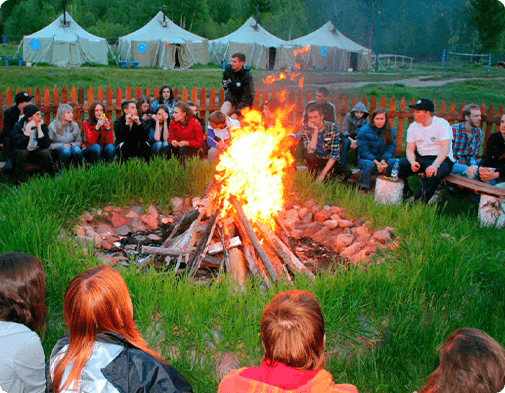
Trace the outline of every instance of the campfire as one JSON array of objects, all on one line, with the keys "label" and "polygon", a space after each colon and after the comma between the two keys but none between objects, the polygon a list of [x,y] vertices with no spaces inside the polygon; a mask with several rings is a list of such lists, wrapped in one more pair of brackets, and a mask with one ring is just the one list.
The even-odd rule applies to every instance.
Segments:
[{"label": "campfire", "polygon": [[234,131],[229,148],[220,157],[213,180],[194,208],[177,223],[161,247],[144,247],[142,252],[166,255],[174,258],[176,272],[184,265],[184,271],[193,277],[203,261],[218,262],[221,269],[232,272],[241,280],[251,274],[261,279],[265,285],[280,279],[291,280],[290,273],[304,273],[313,279],[313,275],[302,263],[290,241],[288,232],[277,216],[283,210],[285,177],[294,160],[290,150],[285,148],[283,144],[285,138],[292,130],[282,125],[283,119],[291,108],[285,108],[277,113],[275,125],[267,128],[262,124],[260,112],[253,110],[245,112],[241,128]]}]

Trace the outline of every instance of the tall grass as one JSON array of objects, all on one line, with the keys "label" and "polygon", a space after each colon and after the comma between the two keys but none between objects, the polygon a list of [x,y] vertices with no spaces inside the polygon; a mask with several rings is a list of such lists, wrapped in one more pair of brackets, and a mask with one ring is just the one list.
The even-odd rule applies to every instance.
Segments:
[{"label": "tall grass", "polygon": [[[199,284],[169,272],[159,273],[151,269],[137,274],[133,266],[121,270],[132,296],[137,324],[149,343],[158,350],[188,378],[197,392],[217,391],[216,363],[223,352],[233,353],[243,366],[257,365],[261,360],[262,351],[259,333],[259,323],[264,306],[279,292],[293,287],[312,291],[320,301],[326,322],[327,346],[327,368],[337,381],[355,383],[361,392],[401,392],[417,390],[437,364],[437,349],[451,331],[464,326],[480,328],[505,344],[502,315],[505,305],[503,294],[505,283],[503,268],[505,235],[503,230],[479,228],[475,214],[461,213],[443,206],[435,207],[404,205],[397,207],[375,205],[371,197],[362,197],[356,191],[338,183],[316,184],[310,176],[299,172],[290,179],[288,193],[295,189],[303,199],[311,197],[322,204],[336,204],[347,209],[349,216],[366,218],[372,227],[394,226],[400,247],[377,266],[340,268],[334,274],[322,273],[314,282],[299,276],[292,285],[281,281],[266,290],[250,279],[243,290],[237,290],[226,275],[209,283]],[[212,177],[212,171],[205,163],[190,161],[185,171],[176,161],[155,160],[149,164],[133,161],[123,165],[96,166],[85,170],[73,170],[51,178],[34,179],[15,191],[8,189],[0,195],[0,252],[21,251],[36,255],[44,262],[48,278],[47,293],[49,320],[43,343],[47,355],[65,330],[62,318],[62,300],[65,287],[73,276],[98,263],[90,249],[87,253],[72,243],[72,228],[83,210],[114,204],[123,206],[141,201],[145,207],[152,203],[167,207],[172,196],[193,196],[201,194]]]}]

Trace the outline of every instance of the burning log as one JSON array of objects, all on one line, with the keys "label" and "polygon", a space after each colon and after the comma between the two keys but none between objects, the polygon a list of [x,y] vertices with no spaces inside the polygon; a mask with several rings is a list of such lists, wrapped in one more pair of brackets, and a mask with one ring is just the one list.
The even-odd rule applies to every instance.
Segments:
[{"label": "burning log", "polygon": [[194,276],[201,263],[207,252],[210,244],[211,239],[217,224],[217,219],[219,215],[219,210],[216,210],[212,216],[208,225],[196,248],[195,252],[187,264],[188,268],[190,268],[189,273],[190,276]]},{"label": "burning log", "polygon": [[[178,257],[182,255],[183,257],[187,254],[193,253],[196,251],[193,249],[182,253],[180,249],[168,248],[148,246],[142,246],[141,250],[142,254],[161,255],[165,255],[171,257]],[[220,262],[219,258],[209,255],[204,256],[204,261],[217,266]]]},{"label": "burning log", "polygon": [[269,274],[271,278],[275,281],[279,279],[277,274],[271,262],[264,251],[248,219],[243,211],[241,206],[235,197],[231,197],[230,201],[235,208],[241,221],[244,226],[247,233],[259,257],[263,263]]},{"label": "burning log", "polygon": [[230,250],[229,254],[230,260],[230,271],[233,278],[235,280],[242,286],[244,281],[247,277],[247,269],[244,252],[236,248]]}]

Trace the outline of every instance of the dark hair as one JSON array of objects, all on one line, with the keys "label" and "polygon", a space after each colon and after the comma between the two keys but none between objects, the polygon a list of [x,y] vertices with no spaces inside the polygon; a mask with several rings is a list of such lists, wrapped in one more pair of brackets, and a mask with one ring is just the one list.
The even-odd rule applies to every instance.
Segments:
[{"label": "dark hair", "polygon": [[163,94],[162,96],[163,90],[164,90],[168,88],[170,92],[169,104],[172,105],[174,98],[173,90],[172,89],[169,85],[165,84],[166,85],[162,85],[159,90],[159,94],[157,98],[158,103],[160,104],[164,104],[164,103]]},{"label": "dark hair", "polygon": [[137,104],[137,109],[139,117],[142,117],[143,113],[144,114],[141,109],[141,105],[145,102],[146,102],[150,105],[149,106],[148,112],[145,113],[148,114],[151,112],[151,105],[149,97],[145,96],[146,95],[141,95],[138,100],[136,106]]},{"label": "dark hair", "polygon": [[325,331],[324,322],[320,307],[313,294],[307,291],[295,290],[290,290],[277,295],[265,308],[261,321],[261,334],[263,345],[265,349],[264,360],[274,364],[278,362],[302,370],[313,370],[322,368],[324,364]]},{"label": "dark hair", "polygon": [[168,107],[165,105],[159,105],[154,112],[155,116],[157,114],[160,109],[165,111],[169,116],[170,114]]},{"label": "dark hair", "polygon": [[314,103],[312,103],[307,106],[306,113],[317,111],[319,114],[324,116],[324,111],[322,106],[318,104]]},{"label": "dark hair", "polygon": [[100,105],[104,109],[104,113],[105,113],[105,109],[103,104],[102,103],[98,101],[94,101],[91,105],[88,111],[88,115],[87,120],[88,123],[91,127],[95,127],[97,123],[97,120],[95,116],[95,110],[96,106]]},{"label": "dark hair", "polygon": [[226,114],[220,111],[215,111],[209,115],[209,117],[208,121],[216,124],[222,124],[226,122]]},{"label": "dark hair", "polygon": [[375,124],[374,120],[377,115],[381,113],[385,114],[385,123],[383,127],[382,128],[382,133],[383,139],[386,144],[392,144],[394,139],[393,135],[389,122],[389,117],[387,112],[385,108],[378,107],[380,108],[375,109],[370,116],[368,121],[370,126],[372,127],[376,127]]},{"label": "dark hair", "polygon": [[430,376],[426,384],[420,389],[419,393],[493,393],[500,392],[505,384],[505,353],[502,347],[491,337],[482,331],[471,328],[462,328],[453,333],[444,344],[441,350],[440,363],[436,370]]},{"label": "dark hair", "polygon": [[121,107],[121,108],[124,114],[125,109],[129,106],[128,105],[132,103],[136,105],[135,101],[131,100],[129,100],[122,102]]},{"label": "dark hair", "polygon": [[329,90],[325,87],[320,87],[317,89],[317,93],[318,92],[322,93],[325,97],[329,97],[330,95],[330,94]]},{"label": "dark hair", "polygon": [[466,116],[470,116],[471,115],[471,111],[473,108],[473,110],[477,109],[480,110],[480,107],[476,104],[472,103],[467,105],[462,109],[462,115],[464,120],[466,121]]},{"label": "dark hair", "polygon": [[[184,118],[183,122],[179,122],[184,126],[186,126],[191,118],[194,117],[195,117],[195,115],[191,108],[190,108],[188,104],[184,103],[180,103],[174,106],[176,107],[173,108],[180,108],[184,113],[185,111],[186,115]],[[174,121],[176,120],[171,119]]]},{"label": "dark hair", "polygon": [[246,58],[245,54],[239,52],[237,53],[232,54],[231,58],[236,58],[240,61],[245,63],[246,59]]},{"label": "dark hair", "polygon": [[47,308],[45,301],[45,288],[46,278],[43,265],[36,257],[22,253],[5,253],[0,255],[0,320],[19,323],[23,324],[34,331],[39,330],[44,330],[46,323]]}]

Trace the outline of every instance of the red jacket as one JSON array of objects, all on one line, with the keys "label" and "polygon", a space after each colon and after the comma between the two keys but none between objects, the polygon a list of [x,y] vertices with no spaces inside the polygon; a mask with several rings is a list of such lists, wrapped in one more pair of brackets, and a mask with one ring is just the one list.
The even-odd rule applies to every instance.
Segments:
[{"label": "red jacket", "polygon": [[196,118],[192,117],[188,122],[186,126],[183,126],[179,123],[175,121],[170,122],[169,131],[169,135],[168,142],[171,144],[174,140],[178,142],[183,141],[189,142],[189,147],[199,148],[203,148],[203,132],[200,124]]},{"label": "red jacket", "polygon": [[110,129],[106,130],[105,126],[102,126],[98,132],[95,127],[91,127],[86,119],[83,124],[85,135],[85,140],[82,145],[83,148],[87,147],[93,144],[98,144],[102,147],[108,144],[112,144],[114,138],[113,134],[112,123],[110,123]]}]

